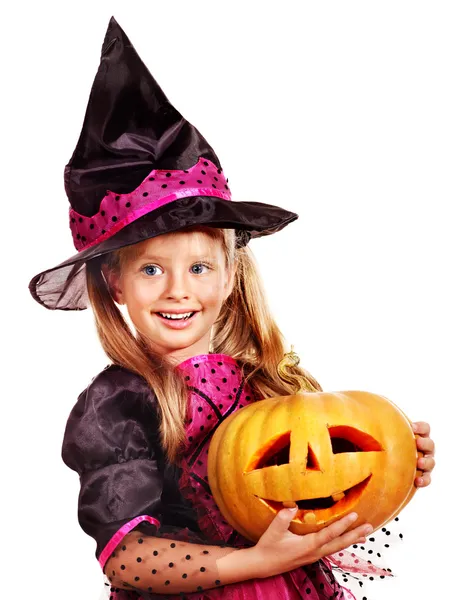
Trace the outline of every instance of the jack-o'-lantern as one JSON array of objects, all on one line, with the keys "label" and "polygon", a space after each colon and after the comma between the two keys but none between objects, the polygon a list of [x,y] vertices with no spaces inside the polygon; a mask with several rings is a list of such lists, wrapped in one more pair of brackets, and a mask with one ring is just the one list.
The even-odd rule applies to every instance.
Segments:
[{"label": "jack-o'-lantern", "polygon": [[258,401],[230,415],[217,429],[210,444],[208,459],[208,477],[213,496],[225,519],[243,536],[253,541],[258,540],[284,504],[295,502],[299,508],[289,528],[293,533],[304,534],[316,531],[351,512],[358,512],[358,519],[351,527],[368,522],[376,529],[395,517],[414,495],[418,453],[410,421],[398,407],[385,397],[364,391],[318,392],[304,378],[285,371],[288,364],[298,364],[299,359],[294,352],[289,352],[277,368],[282,379],[300,383],[297,394]]}]

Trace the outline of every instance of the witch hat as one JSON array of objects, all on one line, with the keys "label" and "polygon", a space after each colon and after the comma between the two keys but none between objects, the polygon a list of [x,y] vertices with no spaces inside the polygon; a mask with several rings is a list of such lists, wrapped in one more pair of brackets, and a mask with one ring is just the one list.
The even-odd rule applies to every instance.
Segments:
[{"label": "witch hat", "polygon": [[228,183],[215,152],[198,130],[173,107],[138,55],[125,33],[112,16],[102,47],[100,65],[91,90],[81,134],[74,152],[65,169],[65,188],[69,202],[69,223],[77,253],[63,262],[34,276],[29,285],[32,297],[48,309],[83,310],[89,305],[86,288],[85,267],[87,261],[125,246],[190,226],[199,225],[236,229],[238,247],[247,244],[250,239],[274,233],[298,218],[297,214],[266,203],[232,201]]}]

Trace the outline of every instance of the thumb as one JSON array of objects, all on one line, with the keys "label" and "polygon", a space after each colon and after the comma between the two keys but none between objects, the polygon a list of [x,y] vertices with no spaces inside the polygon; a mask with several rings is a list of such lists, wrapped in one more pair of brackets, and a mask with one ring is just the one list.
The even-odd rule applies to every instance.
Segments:
[{"label": "thumb", "polygon": [[286,531],[289,528],[291,521],[295,516],[297,512],[297,507],[293,508],[285,508],[280,510],[275,517],[271,523],[268,529],[278,532]]}]

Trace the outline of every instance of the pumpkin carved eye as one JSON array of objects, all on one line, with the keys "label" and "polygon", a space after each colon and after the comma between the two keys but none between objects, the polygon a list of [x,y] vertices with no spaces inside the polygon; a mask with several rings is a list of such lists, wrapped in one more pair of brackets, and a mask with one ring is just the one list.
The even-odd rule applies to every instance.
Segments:
[{"label": "pumpkin carved eye", "polygon": [[383,449],[380,443],[368,434],[353,427],[347,426],[333,426],[328,428],[331,440],[333,454],[349,452],[359,452],[382,451]]},{"label": "pumpkin carved eye", "polygon": [[[259,449],[246,469],[245,473],[264,468],[274,466],[278,466],[290,463],[291,433],[292,432],[288,431],[271,440],[267,445]],[[309,444],[308,449],[307,470],[319,470],[318,462]]]},{"label": "pumpkin carved eye", "polygon": [[[370,435],[353,427],[347,426],[329,426],[328,429],[331,441],[333,454],[352,452],[382,451],[382,445]],[[244,472],[246,473],[268,467],[284,465],[290,463],[291,435],[291,431],[287,431],[269,440],[267,444],[257,450]],[[320,470],[317,459],[309,443],[308,448],[307,464],[306,466],[307,470]]]},{"label": "pumpkin carved eye", "polygon": [[273,466],[277,466],[289,463],[289,459],[291,442],[291,432],[288,431],[270,441],[268,446],[261,449],[248,467],[247,471]]}]

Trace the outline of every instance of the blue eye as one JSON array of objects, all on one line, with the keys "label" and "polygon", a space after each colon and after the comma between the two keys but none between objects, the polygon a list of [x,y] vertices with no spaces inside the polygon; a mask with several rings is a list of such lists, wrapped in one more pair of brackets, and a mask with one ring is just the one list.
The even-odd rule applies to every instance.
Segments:
[{"label": "blue eye", "polygon": [[[192,266],[195,267],[200,266],[205,267],[209,270],[211,270],[211,269],[210,265],[209,265],[205,263],[196,263],[196,264]],[[201,273],[197,273],[195,274],[199,274]]]},{"label": "blue eye", "polygon": [[146,275],[154,275],[154,271],[153,273],[150,273],[146,270],[148,269],[152,269],[153,271],[158,268],[156,265],[147,265],[143,267],[142,270]]},{"label": "blue eye", "polygon": [[[158,274],[154,271],[161,268],[156,265],[150,264],[142,267],[141,270],[144,274],[149,276],[152,277],[152,276]],[[197,268],[204,267],[209,270],[213,270],[212,269],[211,265],[204,263],[197,263],[192,266],[192,268]],[[196,275],[204,274],[204,272],[195,272]]]}]

